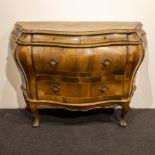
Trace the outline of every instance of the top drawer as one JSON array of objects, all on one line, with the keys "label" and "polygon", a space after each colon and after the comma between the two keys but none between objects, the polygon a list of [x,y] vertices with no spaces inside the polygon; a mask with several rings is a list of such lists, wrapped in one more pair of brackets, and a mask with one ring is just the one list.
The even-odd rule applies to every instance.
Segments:
[{"label": "top drawer", "polygon": [[58,74],[62,75],[75,76],[81,77],[79,76],[98,76],[100,73],[101,77],[105,72],[106,75],[110,74],[117,75],[125,74],[124,73],[126,62],[126,46],[110,46],[91,48],[62,48],[60,47],[32,46],[33,54],[34,67],[37,74],[54,74],[58,75]]},{"label": "top drawer", "polygon": [[[32,38],[32,42],[35,43],[43,43],[48,44],[52,43],[59,44],[78,44],[96,44],[103,43],[124,41],[128,41],[127,34],[104,34],[100,35],[86,36],[71,36],[61,35],[57,35],[43,34],[45,35],[39,34],[33,34]],[[137,35],[132,34],[128,35],[131,36],[129,41],[132,41],[134,37],[135,40],[133,41],[138,41]]]},{"label": "top drawer", "polygon": [[34,43],[43,43],[47,44],[45,43],[49,44],[47,43],[63,44],[80,44],[80,36],[69,36],[61,35],[57,35],[43,34],[45,35],[39,34],[33,34],[32,41]]},{"label": "top drawer", "polygon": [[128,34],[114,33],[116,34],[109,34],[91,35],[85,35],[81,36],[77,35],[65,35],[47,34],[22,34],[22,35],[18,41],[18,43],[22,44],[37,45],[53,45],[71,47],[82,47],[86,46],[91,47],[101,45],[112,45],[123,44],[136,44],[140,41],[138,36],[136,33]]}]

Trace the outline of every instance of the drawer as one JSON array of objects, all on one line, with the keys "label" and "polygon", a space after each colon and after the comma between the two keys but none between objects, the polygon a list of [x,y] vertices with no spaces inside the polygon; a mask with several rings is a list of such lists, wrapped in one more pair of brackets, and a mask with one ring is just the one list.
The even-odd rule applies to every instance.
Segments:
[{"label": "drawer", "polygon": [[80,36],[69,36],[61,35],[57,35],[43,34],[45,35],[39,34],[34,34],[32,38],[32,42],[35,43],[49,43],[64,44],[69,44],[67,45],[72,44],[80,44]]},{"label": "drawer", "polygon": [[[119,34],[108,34],[92,35],[79,36],[73,35],[75,36],[67,35],[69,36],[64,35],[60,35],[42,34],[33,34],[32,38],[32,42],[35,43],[37,43],[48,44],[48,43],[61,45],[62,44],[71,45],[71,44],[75,45],[93,44],[103,43],[114,42],[125,41],[129,41],[127,40],[127,36],[126,34],[122,34],[118,33]],[[134,38],[130,35],[129,34],[130,38]]]},{"label": "drawer", "polygon": [[102,74],[110,74],[119,75],[124,74],[125,67],[126,63],[126,46],[110,46],[91,48],[72,48],[50,47],[43,47],[36,46],[32,47],[33,51],[33,55],[34,67],[37,74],[56,74],[72,76],[80,76],[80,74],[86,76],[91,76],[92,72],[94,74],[98,72],[102,72]]},{"label": "drawer", "polygon": [[116,42],[123,41],[127,41],[127,35],[125,34],[106,34],[102,35],[88,36],[81,36],[81,44],[93,44],[97,43],[95,44],[99,43],[103,43]]},{"label": "drawer", "polygon": [[[117,79],[119,80],[112,81],[114,80],[102,82],[82,83],[61,82],[51,78],[51,81],[49,78],[43,77],[41,77],[37,79],[37,83],[38,99],[52,100],[56,101],[67,102],[73,101],[69,99],[71,98],[76,99],[86,99],[91,101],[91,98],[99,98],[97,97],[104,99],[120,99],[123,93],[123,80]],[[62,99],[65,98],[65,101]]]},{"label": "drawer", "polygon": [[48,44],[65,45],[86,45],[103,43],[107,43],[114,42],[112,43],[119,42],[135,41],[139,41],[139,39],[136,33],[132,34],[126,34],[116,33],[114,34],[109,34],[91,35],[87,35],[83,36],[73,35],[75,36],[70,35],[66,36],[67,35],[63,35],[39,34],[34,34],[33,33],[32,38],[26,34],[23,35],[20,39],[20,41],[25,42],[30,41],[30,39],[32,39],[32,43],[41,44]]}]

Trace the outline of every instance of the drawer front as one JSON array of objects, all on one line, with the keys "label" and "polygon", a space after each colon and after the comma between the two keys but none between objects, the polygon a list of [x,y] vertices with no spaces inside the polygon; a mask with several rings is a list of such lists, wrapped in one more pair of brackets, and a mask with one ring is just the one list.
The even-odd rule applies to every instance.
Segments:
[{"label": "drawer front", "polygon": [[123,93],[123,80],[119,79],[114,81],[113,80],[102,82],[104,81],[98,82],[86,83],[82,83],[62,82],[61,80],[61,82],[54,78],[51,78],[51,81],[49,78],[45,77],[40,77],[37,79],[38,99],[51,100],[69,103],[72,102],[78,103],[83,102],[92,102],[108,99],[120,99]]},{"label": "drawer front", "polygon": [[[96,44],[105,43],[109,43],[113,44],[117,42],[125,42],[132,41],[130,42],[137,41],[138,43],[139,39],[139,38],[137,34],[136,33],[130,34],[116,33],[114,34],[109,34],[91,35],[80,36],[76,35],[75,36],[69,35],[64,35],[40,34],[33,34],[31,40],[32,38],[32,43],[41,44],[50,44],[65,45],[69,45],[67,46],[74,45],[87,45]],[[26,42],[29,41],[30,43],[30,38],[26,36],[28,36],[28,34],[24,34],[20,39],[20,41]]]},{"label": "drawer front", "polygon": [[33,43],[49,43],[64,44],[69,44],[67,45],[72,44],[80,44],[81,40],[79,36],[69,36],[61,35],[57,35],[43,34],[45,35],[39,34],[33,34],[33,35],[32,39]]},{"label": "drawer front", "polygon": [[34,67],[37,74],[44,74],[74,76],[92,76],[92,74],[98,74],[110,74],[119,75],[124,74],[124,72],[126,61],[126,46],[116,46],[89,48],[72,48],[50,47],[43,47],[36,46],[32,47],[33,51],[33,55]]}]

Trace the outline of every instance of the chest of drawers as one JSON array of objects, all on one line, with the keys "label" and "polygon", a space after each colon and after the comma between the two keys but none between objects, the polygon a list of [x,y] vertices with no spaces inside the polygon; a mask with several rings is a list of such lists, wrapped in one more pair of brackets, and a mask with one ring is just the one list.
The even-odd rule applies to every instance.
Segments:
[{"label": "chest of drawers", "polygon": [[129,104],[135,89],[135,75],[144,57],[144,53],[145,45],[144,47],[145,33],[142,28],[142,24],[138,22],[17,22],[11,34],[10,41],[10,48],[21,74],[22,82],[21,86],[27,106],[34,114],[34,127],[39,126],[39,122],[38,107],[64,108],[71,110],[80,110],[85,111],[97,108],[107,108],[118,105],[122,107],[122,110],[120,118],[120,126],[126,126],[125,115],[130,109]]}]

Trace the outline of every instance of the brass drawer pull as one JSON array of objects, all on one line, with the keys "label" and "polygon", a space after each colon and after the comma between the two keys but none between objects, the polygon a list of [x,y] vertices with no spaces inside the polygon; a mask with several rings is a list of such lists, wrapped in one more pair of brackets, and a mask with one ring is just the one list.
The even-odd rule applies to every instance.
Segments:
[{"label": "brass drawer pull", "polygon": [[57,92],[61,90],[60,86],[58,84],[54,84],[51,88],[54,92]]},{"label": "brass drawer pull", "polygon": [[48,63],[52,68],[55,68],[58,64],[58,62],[54,59],[53,58],[49,60]]},{"label": "brass drawer pull", "polygon": [[99,90],[103,93],[107,92],[108,91],[108,87],[104,86],[98,89]]},{"label": "brass drawer pull", "polygon": [[101,63],[104,67],[108,67],[112,62],[111,60],[106,58],[107,59],[104,59]]}]

